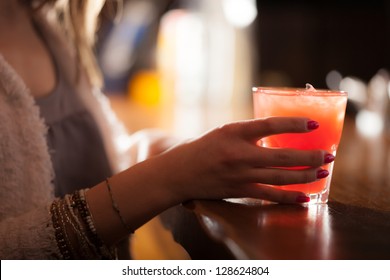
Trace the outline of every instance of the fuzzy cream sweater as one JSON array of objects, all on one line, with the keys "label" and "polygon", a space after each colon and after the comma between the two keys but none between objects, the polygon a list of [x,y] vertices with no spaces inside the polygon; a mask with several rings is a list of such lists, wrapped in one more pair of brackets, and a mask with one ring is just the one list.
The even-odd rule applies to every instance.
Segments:
[{"label": "fuzzy cream sweater", "polygon": [[[54,235],[54,231],[49,211],[49,206],[54,198],[53,193],[52,179],[54,175],[45,136],[46,128],[42,119],[40,119],[39,110],[23,81],[0,54],[0,259],[54,259],[61,258]],[[108,100],[101,92],[90,85],[84,73],[79,73],[77,92],[91,112],[97,123],[103,138],[106,150],[113,170],[117,172],[133,164],[130,155],[130,147],[133,141],[126,131],[123,125],[119,123],[111,109]],[[57,46],[55,50],[62,58],[59,65],[64,68],[68,79],[74,79],[75,71],[75,54],[63,38],[48,25],[44,19],[37,20],[45,32],[46,40],[52,40]]]}]

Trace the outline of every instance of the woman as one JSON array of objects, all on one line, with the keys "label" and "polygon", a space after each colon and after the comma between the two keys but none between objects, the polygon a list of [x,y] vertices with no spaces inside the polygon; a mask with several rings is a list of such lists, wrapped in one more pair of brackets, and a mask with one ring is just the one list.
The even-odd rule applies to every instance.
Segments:
[{"label": "woman", "polygon": [[[270,134],[290,132],[309,132],[319,126],[317,122],[303,118],[274,118],[231,123],[215,129],[195,139],[170,147],[171,139],[153,131],[143,131],[129,136],[113,115],[105,98],[100,92],[101,79],[91,50],[97,17],[104,1],[53,0],[29,1],[0,0],[0,244],[0,259],[25,259],[116,258],[115,246],[148,220],[168,208],[190,199],[217,199],[233,197],[252,197],[287,203],[302,203],[310,201],[303,193],[276,190],[264,184],[286,184],[310,182],[324,178],[329,174],[320,167],[335,159],[324,151],[273,150],[259,147],[255,144],[259,139]],[[284,170],[276,167],[309,166],[307,170]]]}]

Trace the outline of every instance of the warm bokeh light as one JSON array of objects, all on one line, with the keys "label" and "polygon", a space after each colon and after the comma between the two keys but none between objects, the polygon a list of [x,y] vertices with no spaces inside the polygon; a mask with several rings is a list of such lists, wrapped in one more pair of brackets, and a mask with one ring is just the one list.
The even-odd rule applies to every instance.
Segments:
[{"label": "warm bokeh light", "polygon": [[223,0],[222,3],[224,14],[227,20],[233,25],[240,28],[249,26],[255,19],[257,15],[257,9],[255,0]]},{"label": "warm bokeh light", "polygon": [[342,77],[341,73],[336,70],[333,70],[329,72],[326,77],[326,83],[328,88],[332,90],[339,90],[341,81],[342,81]]},{"label": "warm bokeh light", "polygon": [[[232,107],[238,107],[250,102],[250,89],[253,84],[252,77],[253,63],[253,42],[248,28],[238,28],[225,17],[224,10],[225,0],[204,2],[196,8],[191,7],[171,10],[164,14],[161,20],[158,35],[157,53],[158,69],[161,81],[161,91],[162,99],[166,106],[171,106],[174,115],[173,122],[175,129],[186,136],[193,136],[205,130],[231,120]],[[254,1],[230,1],[236,5],[255,5]],[[244,11],[244,15],[254,18]]]},{"label": "warm bokeh light", "polygon": [[364,110],[359,111],[356,117],[356,125],[359,132],[363,135],[367,137],[374,137],[378,136],[382,132],[384,127],[383,120],[376,112],[371,111],[363,109]]},{"label": "warm bokeh light", "polygon": [[360,108],[364,106],[366,102],[367,98],[367,85],[361,80],[355,77],[346,77],[341,80],[340,85],[340,89],[348,92],[348,97],[350,101],[354,103]]},{"label": "warm bokeh light", "polygon": [[156,15],[156,9],[150,1],[133,1],[131,2],[127,2],[123,9],[120,19],[115,25],[115,28],[111,31],[102,48],[101,53],[101,65],[105,75],[108,79],[114,79],[127,74],[129,70],[133,65],[135,60],[135,50],[138,46],[140,34],[151,24],[151,22]]}]

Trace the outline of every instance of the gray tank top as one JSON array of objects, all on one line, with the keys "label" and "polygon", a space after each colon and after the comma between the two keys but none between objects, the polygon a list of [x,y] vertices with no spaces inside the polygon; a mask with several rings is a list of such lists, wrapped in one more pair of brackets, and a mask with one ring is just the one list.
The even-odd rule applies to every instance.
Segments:
[{"label": "gray tank top", "polygon": [[54,183],[56,196],[63,196],[76,190],[82,188],[91,187],[108,177],[112,175],[112,173],[99,130],[91,114],[78,96],[74,87],[66,81],[63,74],[58,66],[57,60],[53,52],[51,52],[56,69],[57,79],[56,89],[48,95],[40,98],[36,98],[36,104],[39,106],[41,115],[48,127],[47,141],[55,175]]}]

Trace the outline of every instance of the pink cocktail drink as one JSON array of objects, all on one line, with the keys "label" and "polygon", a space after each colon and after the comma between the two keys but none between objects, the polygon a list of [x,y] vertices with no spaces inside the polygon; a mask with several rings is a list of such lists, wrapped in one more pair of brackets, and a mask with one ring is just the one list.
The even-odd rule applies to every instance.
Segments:
[{"label": "pink cocktail drink", "polygon": [[[281,88],[260,88],[253,88],[254,113],[256,118],[261,118],[275,116],[282,116],[289,117],[294,116],[305,117],[317,121],[320,125],[318,129],[308,133],[289,133],[270,136],[261,140],[261,145],[265,147],[276,148],[291,148],[304,150],[323,149],[335,155],[340,141],[344,120],[345,112],[347,101],[347,93],[342,91],[336,91],[305,89]],[[282,186],[274,186],[282,189],[302,191],[311,197],[311,202],[318,203],[326,203],[328,199],[333,163],[321,167],[329,171],[329,176],[325,179],[319,180],[315,182],[304,184],[297,184]]]}]

